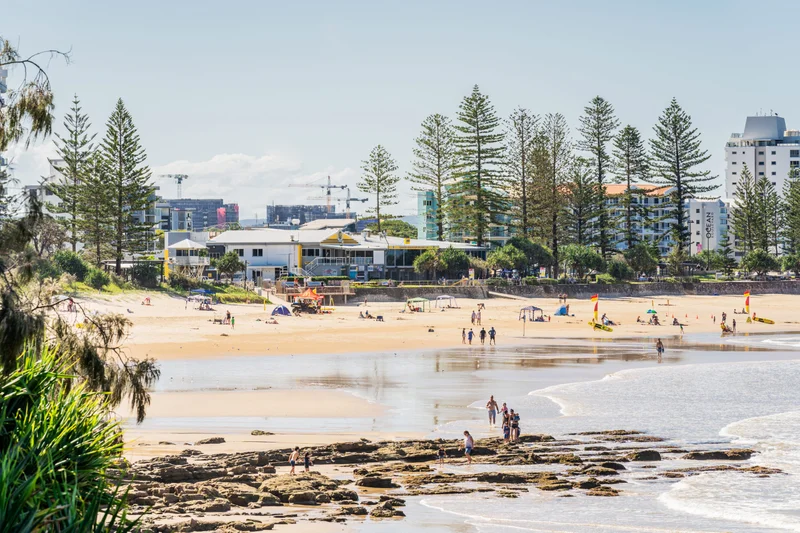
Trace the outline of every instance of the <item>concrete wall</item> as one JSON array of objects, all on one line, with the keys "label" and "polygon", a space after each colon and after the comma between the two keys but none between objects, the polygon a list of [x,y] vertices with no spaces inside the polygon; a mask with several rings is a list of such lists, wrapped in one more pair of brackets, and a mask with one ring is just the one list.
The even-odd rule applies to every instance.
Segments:
[{"label": "concrete wall", "polygon": [[405,287],[387,288],[355,288],[356,296],[347,298],[350,303],[361,301],[365,298],[373,302],[397,302],[416,297],[421,297],[433,300],[437,296],[445,294],[463,298],[483,299],[491,297],[489,291],[514,296],[533,298],[538,297],[557,297],[558,294],[565,293],[571,298],[588,298],[595,293],[608,297],[641,297],[678,295],[742,295],[748,288],[753,295],[764,294],[800,294],[800,281],[787,281],[783,282],[735,282],[713,283],[669,283],[615,284],[611,285],[591,284],[491,287],[443,287],[437,286],[409,288]]},{"label": "concrete wall", "polygon": [[529,297],[549,297],[564,293],[573,298],[587,298],[596,293],[612,297],[643,297],[665,295],[742,295],[748,288],[754,294],[800,294],[800,282],[791,281],[777,282],[746,282],[705,283],[668,283],[618,284],[609,285],[593,284],[493,287],[492,291],[516,296]]},{"label": "concrete wall", "polygon": [[433,286],[431,287],[415,287],[408,288],[404,287],[358,288],[354,290],[355,296],[348,299],[349,302],[356,302],[363,301],[365,297],[368,302],[405,302],[407,299],[419,297],[426,298],[433,300],[438,296],[447,294],[459,298],[467,298],[480,299],[487,298],[488,294],[484,287],[441,287]]}]

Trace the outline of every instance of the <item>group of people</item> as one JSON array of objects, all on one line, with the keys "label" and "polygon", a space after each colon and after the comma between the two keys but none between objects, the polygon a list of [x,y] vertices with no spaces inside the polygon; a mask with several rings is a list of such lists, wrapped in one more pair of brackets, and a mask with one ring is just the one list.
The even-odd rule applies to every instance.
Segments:
[{"label": "group of people", "polygon": [[[479,331],[478,335],[481,345],[485,345],[486,338],[488,332],[489,341],[489,345],[496,345],[496,331],[494,327],[491,327],[487,332],[485,328],[481,328],[480,333]],[[466,328],[462,328],[462,344],[467,344],[472,345],[472,342],[475,336],[475,334],[471,327],[467,333]]]},{"label": "group of people", "polygon": [[[720,326],[723,333],[736,333],[736,319],[732,319],[730,327],[727,323],[727,313],[722,312],[721,317],[721,321]],[[743,313],[738,313],[735,309],[733,314],[746,314],[743,309]],[[717,317],[713,316],[714,323]]]},{"label": "group of people", "polygon": [[481,309],[480,306],[477,310],[473,310],[471,317],[471,322],[473,326],[476,325],[480,326],[482,317],[481,316]]},{"label": "group of people", "polygon": [[505,401],[500,408],[493,395],[491,395],[489,400],[486,405],[490,427],[495,427],[497,416],[500,415],[501,419],[501,426],[503,431],[504,441],[513,443],[519,441],[520,433],[520,426],[519,428],[520,417],[519,413],[514,411],[514,409],[509,409]]},{"label": "group of people", "polygon": [[[289,456],[288,460],[291,468],[289,474],[294,476],[296,473],[295,469],[297,464],[300,460],[300,452],[299,447],[295,447]],[[303,457],[304,469],[307,474],[314,462],[311,459],[310,452],[306,451]]]},{"label": "group of people", "polygon": [[227,310],[226,313],[223,323],[223,325],[230,325],[233,330],[235,327],[235,317],[232,316],[229,310]]}]

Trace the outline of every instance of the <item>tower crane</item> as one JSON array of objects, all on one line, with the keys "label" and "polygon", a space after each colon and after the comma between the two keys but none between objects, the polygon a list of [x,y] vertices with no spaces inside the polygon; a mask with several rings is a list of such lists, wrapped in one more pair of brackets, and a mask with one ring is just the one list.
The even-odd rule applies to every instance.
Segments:
[{"label": "tower crane", "polygon": [[330,213],[331,211],[331,189],[344,189],[348,187],[347,185],[332,185],[330,176],[327,176],[327,184],[320,185],[310,184],[289,184],[289,187],[317,188],[326,189],[326,196],[325,194],[327,208],[327,212]]},{"label": "tower crane", "polygon": [[182,182],[190,177],[185,174],[163,174],[158,177],[163,178],[173,179],[177,184],[177,199],[182,199]]},{"label": "tower crane", "polygon": [[[336,198],[335,201],[340,202],[344,201],[346,208],[346,218],[350,219],[351,211],[351,202],[365,202],[369,201],[369,198],[352,198],[350,192],[350,187],[345,185],[346,186],[341,187],[346,190],[347,194],[346,198]],[[329,197],[319,197],[309,197],[308,200],[323,200]]]}]

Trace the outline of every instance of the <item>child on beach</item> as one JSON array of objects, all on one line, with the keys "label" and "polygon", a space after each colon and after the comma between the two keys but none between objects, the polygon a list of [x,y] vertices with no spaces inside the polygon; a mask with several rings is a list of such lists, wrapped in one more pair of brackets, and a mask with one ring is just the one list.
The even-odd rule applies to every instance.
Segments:
[{"label": "child on beach", "polygon": [[465,455],[468,460],[468,464],[472,464],[472,452],[474,445],[474,440],[469,431],[464,430],[464,442],[463,447],[465,451]]},{"label": "child on beach", "polygon": [[311,465],[312,466],[313,466],[313,462],[310,457],[310,452],[306,452],[304,456],[304,468],[306,473],[308,473]]},{"label": "child on beach", "polygon": [[299,459],[299,447],[295,447],[291,453],[289,457],[289,461],[291,468],[290,475],[295,475],[295,470],[296,464]]},{"label": "child on beach", "polygon": [[235,317],[232,316],[230,319],[231,328],[234,329],[235,327]]},{"label": "child on beach", "polygon": [[444,465],[444,460],[446,457],[446,452],[443,446],[440,446],[437,453],[438,455],[438,463],[440,466]]},{"label": "child on beach", "polygon": [[462,344],[466,344],[466,329],[464,328],[462,328]]},{"label": "child on beach", "polygon": [[503,425],[502,427],[504,443],[508,443],[509,442],[510,434],[510,428],[506,419],[504,419]]}]

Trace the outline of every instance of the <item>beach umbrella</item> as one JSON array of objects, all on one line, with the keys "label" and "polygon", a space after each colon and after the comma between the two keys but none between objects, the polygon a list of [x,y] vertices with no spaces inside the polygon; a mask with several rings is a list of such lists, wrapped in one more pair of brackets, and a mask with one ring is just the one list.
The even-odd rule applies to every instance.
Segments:
[{"label": "beach umbrella", "polygon": [[649,314],[657,314],[657,311],[654,309],[650,309],[646,312]]}]

